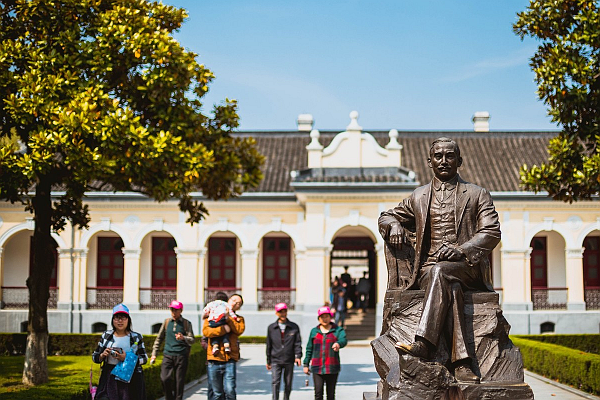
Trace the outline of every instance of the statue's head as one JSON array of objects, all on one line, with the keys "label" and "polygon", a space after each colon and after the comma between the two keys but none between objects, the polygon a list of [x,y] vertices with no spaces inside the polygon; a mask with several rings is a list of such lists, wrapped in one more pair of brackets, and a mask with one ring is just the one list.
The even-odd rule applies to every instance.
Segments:
[{"label": "statue's head", "polygon": [[432,143],[428,160],[428,166],[433,169],[434,175],[440,180],[445,182],[454,178],[457,174],[458,169],[462,164],[462,158],[460,155],[460,149],[457,143],[451,139],[443,137],[437,139]]}]

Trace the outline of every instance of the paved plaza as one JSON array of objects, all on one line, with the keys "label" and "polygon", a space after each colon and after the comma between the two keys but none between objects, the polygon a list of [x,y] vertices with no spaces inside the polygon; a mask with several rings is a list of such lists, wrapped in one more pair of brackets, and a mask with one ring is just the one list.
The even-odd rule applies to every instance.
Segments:
[{"label": "paved plaza", "polygon": [[[362,400],[362,392],[376,392],[376,384],[379,379],[374,367],[372,352],[370,346],[364,344],[356,345],[350,344],[341,350],[342,371],[340,374],[336,392],[336,398],[342,400]],[[237,374],[237,396],[239,400],[268,400],[272,398],[270,383],[271,378],[270,373],[265,367],[265,345],[258,345],[242,344],[242,360],[238,363]],[[600,400],[599,398],[553,382],[534,374],[526,372],[525,381],[532,387],[536,400]],[[301,367],[295,367],[293,390],[291,400],[310,400],[314,398],[312,379],[309,377],[309,387],[305,386],[306,375],[303,374]],[[192,386],[187,390],[184,399],[189,400],[205,400],[207,396],[207,386],[206,379],[201,379],[200,383]],[[283,399],[282,392],[279,399]]]}]

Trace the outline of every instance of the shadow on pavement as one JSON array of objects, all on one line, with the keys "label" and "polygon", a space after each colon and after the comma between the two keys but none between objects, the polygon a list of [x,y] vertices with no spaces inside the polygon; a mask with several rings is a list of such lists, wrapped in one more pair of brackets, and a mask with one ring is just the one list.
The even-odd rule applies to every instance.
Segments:
[{"label": "shadow on pavement", "polygon": [[[267,395],[271,394],[271,372],[266,370],[265,365],[246,365],[242,362],[237,369],[237,393],[240,395]],[[373,368],[365,366],[365,364],[342,364],[342,368],[337,385],[346,387],[359,386],[370,386],[375,387],[379,377]],[[293,383],[293,390],[314,390],[312,376],[306,376],[302,371],[301,367],[295,367]],[[309,387],[304,386],[307,378],[309,381]],[[283,381],[281,384],[281,390],[283,390]]]}]

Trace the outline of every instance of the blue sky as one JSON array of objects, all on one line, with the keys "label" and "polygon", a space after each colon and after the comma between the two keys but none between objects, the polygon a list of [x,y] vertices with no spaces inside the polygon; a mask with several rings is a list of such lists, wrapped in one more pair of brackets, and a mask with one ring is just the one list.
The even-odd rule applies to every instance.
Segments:
[{"label": "blue sky", "polygon": [[316,129],[343,129],[349,124],[349,112],[356,109],[360,114],[359,122],[365,129],[432,130],[472,130],[471,117],[475,111],[489,111],[491,130],[557,130],[547,115],[546,107],[537,97],[533,74],[528,63],[538,44],[531,39],[522,41],[511,31],[517,12],[525,9],[529,2],[524,0],[480,1],[465,0],[320,1],[162,0],[167,4],[187,9],[190,16],[176,37],[185,47],[199,55],[197,59],[216,74],[204,104],[211,106],[227,97],[239,100],[240,130],[294,130],[298,114],[309,113],[314,116]]}]

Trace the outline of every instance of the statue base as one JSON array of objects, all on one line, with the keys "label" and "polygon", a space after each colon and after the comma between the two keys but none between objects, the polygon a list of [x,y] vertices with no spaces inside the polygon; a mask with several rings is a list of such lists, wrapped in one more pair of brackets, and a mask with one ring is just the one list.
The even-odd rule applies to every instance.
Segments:
[{"label": "statue base", "polygon": [[382,379],[379,383],[376,400],[439,400],[496,399],[533,400],[532,390],[524,381],[522,358],[519,349],[513,345],[508,336],[510,326],[503,316],[498,301],[498,294],[487,292],[467,292],[464,299],[465,325],[470,328],[466,340],[474,355],[473,370],[481,379],[481,383],[477,384],[459,382],[453,377],[448,347],[443,337],[437,345],[436,353],[430,362],[398,352],[394,344],[399,341],[405,343],[413,342],[421,314],[424,294],[423,290],[399,290],[391,289],[386,292],[384,322],[381,336],[371,342],[377,371]]},{"label": "statue base", "polygon": [[[442,393],[435,399],[446,400],[531,400],[534,398],[530,387],[525,383],[503,383],[485,382],[480,384],[459,384],[458,387],[452,387],[446,393]],[[414,395],[409,396],[396,393],[389,397],[390,400],[415,400],[421,398]],[[383,400],[378,396],[377,392],[363,392],[363,400]]]}]

